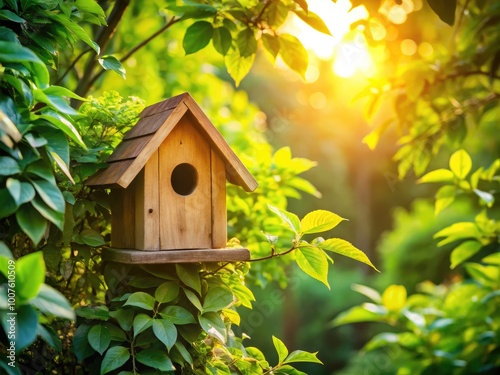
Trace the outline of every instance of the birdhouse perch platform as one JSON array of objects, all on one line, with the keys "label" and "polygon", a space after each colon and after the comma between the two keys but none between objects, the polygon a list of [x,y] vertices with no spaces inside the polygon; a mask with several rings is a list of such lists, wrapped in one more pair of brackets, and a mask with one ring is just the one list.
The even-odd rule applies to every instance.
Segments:
[{"label": "birdhouse perch platform", "polygon": [[123,140],[107,161],[108,167],[99,171],[85,182],[89,186],[96,188],[110,188],[111,212],[111,247],[103,250],[103,260],[139,264],[199,262],[242,261],[249,259],[249,250],[242,248],[227,248],[226,180],[241,187],[250,193],[258,186],[256,181],[194,100],[187,92],[143,109],[137,124],[124,136]]}]

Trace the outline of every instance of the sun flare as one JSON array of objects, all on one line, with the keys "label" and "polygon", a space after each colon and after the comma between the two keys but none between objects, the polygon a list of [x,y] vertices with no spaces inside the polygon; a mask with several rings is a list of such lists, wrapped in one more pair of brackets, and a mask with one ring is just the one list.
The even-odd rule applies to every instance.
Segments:
[{"label": "sun flare", "polygon": [[[332,71],[340,77],[349,78],[360,72],[366,75],[373,75],[375,71],[374,62],[363,36],[359,33],[350,29],[351,24],[368,17],[368,13],[364,5],[353,8],[350,0],[339,0],[335,3],[330,0],[308,0],[309,9],[321,17],[332,34],[331,36],[320,33],[306,24],[298,17],[293,17],[287,26],[292,29],[307,50],[318,58],[324,60],[333,60]],[[306,74],[306,79],[309,80]]]}]

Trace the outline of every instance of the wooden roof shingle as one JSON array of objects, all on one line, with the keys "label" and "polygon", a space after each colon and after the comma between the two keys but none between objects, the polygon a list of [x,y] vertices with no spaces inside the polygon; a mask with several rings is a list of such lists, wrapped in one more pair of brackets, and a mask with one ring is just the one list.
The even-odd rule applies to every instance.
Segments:
[{"label": "wooden roof shingle", "polygon": [[187,92],[147,107],[143,110],[137,123],[124,137],[122,141],[108,159],[108,167],[99,171],[87,180],[86,185],[94,187],[109,188],[127,188],[142,169],[151,156],[160,146],[185,114],[194,117],[196,127],[206,139],[213,149],[224,162],[226,170],[226,177],[229,182],[241,186],[247,191],[253,191],[258,186],[256,181],[198,105]]}]

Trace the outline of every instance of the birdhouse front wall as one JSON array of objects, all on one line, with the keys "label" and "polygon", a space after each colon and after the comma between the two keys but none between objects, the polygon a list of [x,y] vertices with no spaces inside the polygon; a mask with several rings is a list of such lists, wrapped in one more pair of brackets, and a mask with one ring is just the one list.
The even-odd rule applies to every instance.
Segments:
[{"label": "birdhouse front wall", "polygon": [[227,242],[226,217],[226,176],[224,163],[197,128],[195,118],[186,114],[175,127],[146,163],[144,167],[127,189],[117,189],[112,191],[112,246],[145,250],[193,249],[204,248],[224,248]]}]

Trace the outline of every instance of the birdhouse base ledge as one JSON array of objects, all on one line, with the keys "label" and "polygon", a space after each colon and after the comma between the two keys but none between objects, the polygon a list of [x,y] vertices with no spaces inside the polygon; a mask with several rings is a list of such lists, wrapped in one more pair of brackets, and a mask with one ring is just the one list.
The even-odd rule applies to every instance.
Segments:
[{"label": "birdhouse base ledge", "polygon": [[250,258],[250,253],[248,249],[244,248],[201,249],[160,250],[153,251],[132,249],[104,248],[102,254],[102,260],[106,261],[130,264],[156,264],[179,263],[216,262],[227,262],[248,261]]}]

